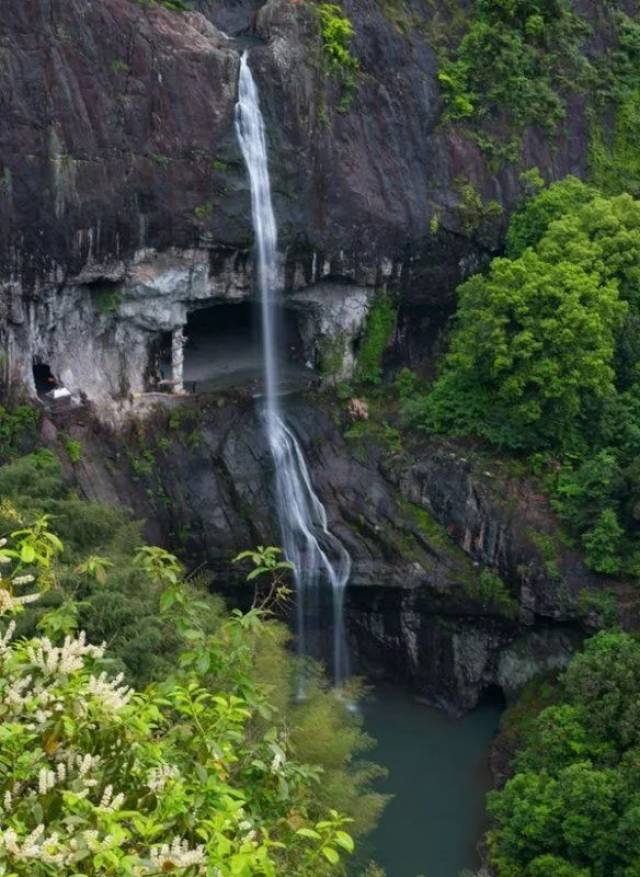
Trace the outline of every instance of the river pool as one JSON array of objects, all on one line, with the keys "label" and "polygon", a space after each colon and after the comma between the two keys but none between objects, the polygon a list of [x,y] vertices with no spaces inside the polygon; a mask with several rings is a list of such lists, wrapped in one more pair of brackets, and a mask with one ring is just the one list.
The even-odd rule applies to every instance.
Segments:
[{"label": "river pool", "polygon": [[451,719],[442,712],[420,704],[409,694],[389,687],[378,687],[361,706],[365,728],[378,742],[371,754],[372,759],[388,768],[389,777],[378,782],[378,790],[395,796],[388,805],[376,830],[367,843],[367,851],[385,870],[388,877],[457,877],[462,869],[479,867],[476,847],[485,826],[484,811],[485,796],[491,785],[488,763],[489,748],[497,730],[502,706],[496,703],[485,703],[461,719]]}]

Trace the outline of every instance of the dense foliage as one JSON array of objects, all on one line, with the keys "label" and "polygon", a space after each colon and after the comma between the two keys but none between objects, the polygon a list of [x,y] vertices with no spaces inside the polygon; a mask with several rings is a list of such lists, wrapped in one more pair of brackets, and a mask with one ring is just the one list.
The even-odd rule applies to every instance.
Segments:
[{"label": "dense foliage", "polygon": [[626,191],[636,196],[640,195],[640,22],[621,11],[616,11],[611,20],[618,39],[618,48],[602,61],[599,78],[600,85],[592,112],[592,129],[590,157],[591,175],[595,183],[605,191],[614,193]]},{"label": "dense foliage", "polygon": [[[189,643],[170,677],[137,693],[103,663],[106,647],[88,644],[85,632],[59,635],[57,615],[43,616],[40,623],[50,635],[15,641],[15,622],[4,625],[0,640],[0,697],[3,722],[0,731],[0,862],[4,872],[16,875],[112,875],[138,877],[176,871],[187,875],[317,875],[342,873],[341,856],[353,850],[353,840],[343,828],[350,820],[325,807],[316,793],[321,771],[293,760],[288,728],[269,701],[268,690],[253,674],[255,640],[265,635],[260,611],[228,618],[213,635],[199,621],[208,606],[192,601],[179,582],[177,560],[159,549],[144,549],[140,558],[165,586],[161,609]],[[51,585],[47,575],[63,544],[41,524],[15,532],[0,550],[4,574],[0,583],[0,616],[14,615],[39,596],[37,592],[20,595],[42,569],[45,587]]]},{"label": "dense foliage", "polygon": [[354,29],[350,20],[345,14],[339,4],[322,2],[317,5],[323,51],[329,71],[338,77],[341,85],[342,93],[340,109],[345,110],[350,104],[356,85],[356,76],[359,69],[359,64],[358,60],[351,51],[351,46],[354,35]]},{"label": "dense foliage", "polygon": [[357,378],[365,383],[374,384],[379,384],[382,377],[382,362],[384,353],[388,345],[396,325],[397,313],[397,307],[389,295],[380,295],[373,302],[367,318],[366,329],[358,353]]},{"label": "dense foliage", "polygon": [[[0,606],[20,610],[2,647],[0,758],[0,800],[3,804],[0,863],[4,855],[7,873],[36,875],[197,873],[223,875],[343,873],[342,858],[351,848],[350,836],[371,830],[384,800],[368,790],[379,769],[357,758],[370,742],[317,671],[309,679],[305,703],[293,702],[297,668],[287,653],[287,631],[259,610],[231,615],[196,582],[184,582],[180,564],[160,549],[140,547],[140,533],[124,511],[82,501],[69,492],[54,455],[41,451],[0,468],[0,533],[12,533],[11,544],[2,548]],[[36,603],[18,598],[23,576],[37,575],[42,593]],[[259,563],[270,556],[269,550],[251,556]],[[108,641],[108,651],[86,645]],[[0,640],[9,629],[0,622]],[[54,524],[63,541],[49,531]]]},{"label": "dense foliage", "polygon": [[[516,134],[529,124],[539,124],[548,130],[555,128],[565,115],[565,91],[586,84],[589,78],[591,66],[582,50],[587,27],[580,17],[575,14],[569,0],[475,0],[464,36],[450,57],[442,64],[439,77],[447,104],[448,117],[454,119],[474,118],[480,122],[489,117],[505,120],[511,133]],[[502,151],[514,158],[514,143],[510,141],[499,144]]]},{"label": "dense foliage", "polygon": [[491,794],[488,809],[496,824],[489,835],[490,856],[498,877],[638,877],[640,871],[640,726],[638,720],[640,680],[640,644],[636,638],[620,633],[602,633],[588,642],[584,652],[574,658],[563,678],[563,703],[545,708],[535,723],[525,746],[517,758],[515,775],[501,792]]},{"label": "dense foliage", "polygon": [[0,406],[0,463],[15,455],[24,449],[24,445],[32,441],[35,437],[40,416],[32,406],[25,404],[19,404],[11,407]]},{"label": "dense foliage", "polygon": [[514,161],[520,156],[523,130],[532,124],[541,127],[547,136],[560,131],[567,112],[567,101],[572,92],[584,94],[591,131],[591,169],[594,182],[606,192],[640,193],[640,160],[638,156],[638,123],[640,108],[640,24],[629,13],[633,5],[620,0],[608,0],[591,8],[571,0],[475,0],[468,6],[454,0],[444,6],[448,11],[448,27],[429,34],[438,52],[446,118],[463,122],[473,138],[493,162]]},{"label": "dense foliage", "polygon": [[640,572],[640,484],[637,460],[640,449],[638,418],[640,411],[640,297],[640,203],[627,195],[607,197],[571,177],[534,197],[515,215],[507,239],[508,258],[495,258],[487,274],[476,274],[459,288],[459,304],[449,351],[430,395],[409,400],[404,408],[411,421],[424,429],[483,437],[501,448],[538,454],[537,463],[549,459],[548,480],[556,507],[581,541],[592,567],[604,573]]}]

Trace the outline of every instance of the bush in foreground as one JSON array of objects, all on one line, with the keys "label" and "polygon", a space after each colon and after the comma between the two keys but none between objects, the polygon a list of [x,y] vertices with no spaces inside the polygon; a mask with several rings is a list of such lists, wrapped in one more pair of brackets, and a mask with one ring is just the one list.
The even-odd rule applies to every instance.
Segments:
[{"label": "bush in foreground", "polygon": [[270,635],[261,611],[231,615],[211,634],[198,621],[204,607],[191,600],[182,586],[175,559],[158,548],[141,553],[141,561],[165,584],[161,610],[172,619],[191,648],[183,653],[172,676],[139,692],[127,686],[122,676],[110,674],[106,647],[89,644],[83,632],[59,635],[60,613],[56,609],[39,620],[46,635],[14,640],[15,617],[40,595],[23,592],[44,579],[63,546],[42,521],[40,528],[17,531],[11,544],[0,547],[0,616],[0,716],[0,872],[17,877],[76,877],[80,875],[132,877],[170,873],[216,877],[248,877],[252,875],[306,877],[344,873],[343,858],[354,849],[346,818],[316,801],[321,770],[293,759],[287,726],[269,700],[268,687],[256,680],[253,670],[255,639]]}]

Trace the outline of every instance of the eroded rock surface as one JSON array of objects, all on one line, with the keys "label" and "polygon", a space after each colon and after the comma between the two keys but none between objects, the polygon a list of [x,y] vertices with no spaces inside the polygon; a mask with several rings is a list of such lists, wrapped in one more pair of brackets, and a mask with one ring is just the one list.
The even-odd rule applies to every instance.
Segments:
[{"label": "eroded rock surface", "polygon": [[[457,713],[473,707],[488,688],[497,686],[510,696],[536,673],[562,666],[597,619],[589,600],[590,591],[603,584],[585,569],[578,556],[553,540],[555,518],[542,498],[536,497],[531,484],[488,477],[480,460],[471,461],[455,443],[434,443],[414,449],[411,454],[394,455],[375,443],[345,441],[330,409],[317,397],[290,399],[289,420],[304,447],[315,489],[327,509],[330,527],[351,553],[355,565],[347,592],[347,614],[353,653],[361,670],[409,682],[424,698]],[[215,573],[214,585],[242,601],[247,586],[229,581],[230,561],[237,552],[255,544],[277,544],[279,540],[273,503],[272,463],[257,406],[251,398],[216,399],[198,406],[176,401],[172,409],[155,413],[144,432],[134,427],[126,443],[95,425],[67,422],[64,430],[82,443],[82,457],[72,473],[87,498],[128,505],[147,525],[147,538],[165,543]],[[479,588],[482,571],[489,571],[502,582],[501,600]]]},{"label": "eroded rock surface", "polygon": [[[128,0],[27,0],[9,5],[0,22],[0,111],[0,341],[9,354],[3,360],[3,377],[34,390],[29,375],[32,359],[49,362],[56,375],[104,407],[144,388],[144,368],[157,332],[178,328],[187,311],[208,296],[213,301],[250,294],[252,233],[248,184],[236,141],[234,119],[240,53],[249,47],[265,116],[282,256],[281,282],[287,294],[308,288],[316,302],[337,280],[361,289],[393,288],[408,315],[398,333],[415,349],[414,327],[440,325],[458,281],[483,262],[497,244],[508,213],[520,194],[519,171],[537,164],[552,178],[585,171],[588,135],[580,99],[572,98],[566,125],[555,139],[530,130],[525,139],[522,164],[493,172],[479,149],[454,126],[443,124],[435,56],[425,34],[438,5],[412,0],[407,11],[418,24],[407,34],[392,25],[377,0],[345,0],[343,6],[356,28],[353,48],[361,67],[351,107],[339,112],[340,83],[324,69],[314,3],[289,0],[198,0],[196,12],[184,13]],[[472,183],[482,202],[497,201],[504,215],[492,223],[469,221],[460,189],[464,183]],[[107,291],[117,303],[110,326],[92,316],[92,302]],[[353,342],[349,338],[342,373],[348,374]],[[320,359],[319,337],[310,342],[311,358]],[[120,346],[119,362],[108,347]]]},{"label": "eroded rock surface", "polygon": [[[340,112],[340,85],[324,68],[314,4],[303,0],[196,0],[197,12],[181,13],[128,0],[24,0],[7,4],[0,19],[0,312],[1,381],[35,393],[33,362],[43,363],[78,397],[88,399],[102,422],[148,408],[149,371],[160,336],[182,329],[190,312],[205,305],[245,301],[253,297],[252,232],[249,189],[233,126],[240,52],[249,49],[265,115],[281,256],[280,285],[299,318],[306,356],[315,367],[328,355],[342,359],[335,377],[348,377],[373,294],[389,289],[401,303],[396,343],[399,365],[428,358],[435,333],[451,311],[454,287],[497,249],[509,212],[521,196],[520,171],[538,165],[551,178],[586,173],[588,126],[581,97],[571,96],[566,123],[556,137],[526,132],[522,161],[496,172],[464,131],[443,123],[435,54],[423,26],[404,33],[390,23],[379,0],[343,0],[353,24],[360,74],[351,106]],[[576,555],[553,542],[554,519],[533,487],[467,459],[461,447],[433,443],[396,459],[374,447],[346,445],[333,417],[315,402],[299,403],[291,414],[332,527],[352,552],[356,566],[347,599],[354,649],[362,665],[410,680],[426,698],[458,711],[472,707],[489,685],[511,692],[540,668],[562,665],[589,620],[582,595],[594,582]],[[197,401],[191,419],[177,412],[142,431],[151,447],[108,437],[102,428],[68,418],[63,427],[82,441],[83,454],[74,474],[87,497],[130,505],[148,525],[149,536],[219,568],[240,548],[278,541],[272,510],[270,459],[254,404],[248,391],[243,399]],[[495,200],[503,212],[494,222],[468,216],[461,191],[471,183],[482,205]],[[509,607],[496,605],[478,590],[478,576],[487,568],[505,584]],[[416,22],[426,24],[440,4],[406,0]],[[583,0],[584,14],[596,16],[597,0]],[[44,438],[55,445],[56,433],[45,421]]]}]

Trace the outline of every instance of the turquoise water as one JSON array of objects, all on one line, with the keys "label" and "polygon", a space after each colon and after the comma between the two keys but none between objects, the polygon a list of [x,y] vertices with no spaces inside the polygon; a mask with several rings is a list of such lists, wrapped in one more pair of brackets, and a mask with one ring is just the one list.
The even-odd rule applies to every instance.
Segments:
[{"label": "turquoise water", "polygon": [[488,768],[488,751],[498,726],[501,710],[498,704],[484,704],[460,720],[454,720],[437,710],[419,704],[407,693],[384,687],[376,689],[362,706],[365,729],[378,741],[371,759],[388,767],[389,777],[377,783],[379,790],[394,795],[367,846],[367,851],[385,870],[388,877],[457,877],[462,869],[479,867],[476,846],[484,829],[484,800],[491,783]]}]

